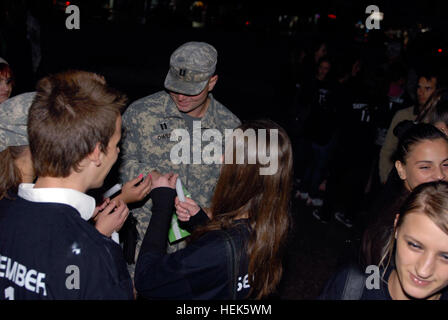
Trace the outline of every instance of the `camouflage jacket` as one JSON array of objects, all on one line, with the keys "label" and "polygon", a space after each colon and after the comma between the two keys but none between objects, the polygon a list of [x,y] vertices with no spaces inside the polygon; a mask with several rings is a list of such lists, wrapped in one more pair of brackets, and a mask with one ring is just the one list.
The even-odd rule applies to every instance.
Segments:
[{"label": "camouflage jacket", "polygon": [[[208,207],[220,172],[220,164],[206,164],[202,161],[198,164],[193,164],[193,157],[190,157],[190,163],[174,164],[170,157],[172,148],[179,143],[170,139],[174,129],[185,129],[193,139],[193,133],[189,131],[187,123],[168,93],[163,90],[152,95],[140,99],[131,104],[125,112],[123,118],[124,135],[122,145],[122,164],[120,168],[120,181],[125,182],[141,174],[147,175],[151,170],[157,170],[162,173],[174,172],[179,174],[181,181],[192,197],[201,207]],[[204,129],[217,129],[222,135],[222,146],[224,143],[225,129],[233,129],[240,124],[239,119],[230,111],[216,100],[209,93],[210,104],[206,113],[201,120],[201,137]],[[152,201],[148,200],[141,208],[132,211],[138,222],[138,228],[140,239],[144,236],[151,214]],[[211,143],[210,141],[199,141],[195,139],[195,145],[201,142],[201,151]]]},{"label": "camouflage jacket", "polygon": [[29,92],[17,95],[7,100],[0,104],[0,152],[10,146],[28,145],[27,128],[27,121],[28,111],[33,101],[36,94],[35,92]]}]

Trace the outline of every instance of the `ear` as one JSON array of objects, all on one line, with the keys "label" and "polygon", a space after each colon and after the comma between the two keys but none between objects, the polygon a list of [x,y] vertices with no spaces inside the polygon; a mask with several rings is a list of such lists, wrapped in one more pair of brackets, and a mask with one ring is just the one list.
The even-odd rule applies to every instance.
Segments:
[{"label": "ear", "polygon": [[101,156],[100,143],[98,142],[95,146],[94,150],[88,155],[88,159],[94,164],[98,167],[101,165]]},{"label": "ear", "polygon": [[208,85],[208,92],[212,91],[218,80],[218,75],[213,75],[210,79]]},{"label": "ear", "polygon": [[396,162],[395,160],[395,167],[397,171],[400,178],[400,179],[405,180],[406,180],[406,171],[403,164],[402,165],[401,161],[397,160]]},{"label": "ear", "polygon": [[396,240],[397,238],[397,225],[399,218],[400,215],[398,214],[397,213],[394,221],[394,229],[395,234],[394,236]]}]

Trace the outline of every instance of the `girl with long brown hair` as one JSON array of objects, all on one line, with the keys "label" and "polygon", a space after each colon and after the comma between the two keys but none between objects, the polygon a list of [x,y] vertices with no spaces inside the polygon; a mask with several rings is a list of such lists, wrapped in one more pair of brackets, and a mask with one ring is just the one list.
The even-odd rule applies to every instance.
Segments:
[{"label": "girl with long brown hair", "polygon": [[[281,278],[282,272],[282,250],[290,225],[289,210],[289,202],[292,183],[292,153],[290,141],[284,130],[272,121],[265,120],[247,122],[236,129],[227,141],[225,158],[212,200],[211,207],[207,215],[191,198],[182,203],[176,197],[175,207],[179,220],[184,221],[190,220],[203,221],[202,225],[196,227],[186,248],[171,254],[166,254],[166,241],[175,195],[174,187],[176,175],[154,175],[151,194],[155,212],[152,217],[143,241],[136,268],[135,283],[138,293],[146,298],[215,299],[237,299],[252,298],[259,299],[267,297],[274,292]],[[236,142],[228,149],[229,139]],[[259,148],[265,142],[265,148]]]}]

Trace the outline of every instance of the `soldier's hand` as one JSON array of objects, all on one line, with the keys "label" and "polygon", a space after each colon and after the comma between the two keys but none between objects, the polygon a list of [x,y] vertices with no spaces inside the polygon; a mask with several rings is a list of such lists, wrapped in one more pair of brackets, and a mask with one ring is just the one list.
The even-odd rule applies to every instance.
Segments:
[{"label": "soldier's hand", "polygon": [[122,188],[120,195],[113,199],[118,201],[123,199],[123,202],[127,204],[140,201],[146,197],[149,193],[151,189],[151,174],[148,174],[146,178],[142,181],[143,177],[143,173],[136,178],[125,183]]}]

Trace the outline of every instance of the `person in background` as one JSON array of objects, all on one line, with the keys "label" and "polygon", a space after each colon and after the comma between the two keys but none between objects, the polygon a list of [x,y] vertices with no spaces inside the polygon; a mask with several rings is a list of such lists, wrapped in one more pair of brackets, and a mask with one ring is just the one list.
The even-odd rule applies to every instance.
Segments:
[{"label": "person in background", "polygon": [[[274,292],[281,278],[282,272],[282,254],[288,230],[290,226],[289,203],[293,177],[293,160],[291,144],[286,132],[271,120],[245,122],[229,138],[237,140],[226,150],[225,159],[208,214],[192,199],[180,203],[174,188],[177,175],[169,174],[157,178],[153,176],[151,196],[154,202],[153,213],[142,244],[135,271],[135,285],[140,296],[150,299],[226,299],[265,298]],[[174,204],[180,221],[197,220],[189,243],[185,248],[170,254],[166,253],[166,239]],[[263,159],[267,149],[272,157],[268,165]],[[271,166],[273,160],[278,162],[275,171],[265,167]],[[264,139],[266,143],[266,150],[257,147]],[[251,131],[254,136],[254,144],[245,142],[252,138]],[[267,130],[265,136],[261,135],[262,130]],[[251,137],[247,140],[243,137],[247,134]]]},{"label": "person in background", "polygon": [[399,110],[393,117],[388,130],[387,131],[384,143],[381,148],[379,158],[379,174],[381,183],[385,183],[389,174],[393,167],[393,163],[391,158],[398,143],[398,139],[393,132],[394,128],[402,121],[407,120],[415,120],[420,113],[431,96],[438,87],[438,75],[430,70],[428,70],[421,73],[418,80],[417,89],[417,103],[410,107]]},{"label": "person in background", "polygon": [[9,65],[4,59],[0,57],[0,104],[7,100],[11,95],[12,89],[14,85],[14,76],[12,70]]},{"label": "person in background", "polygon": [[442,180],[446,180],[448,173],[448,137],[432,125],[423,123],[417,124],[410,123],[410,128],[403,129],[404,133],[398,133],[401,138],[394,156],[395,162],[395,167],[387,182],[383,191],[374,202],[370,210],[368,227],[364,233],[362,241],[362,258],[364,265],[376,264],[379,260],[384,242],[389,237],[390,227],[400,206],[412,190],[422,183]]},{"label": "person in background", "polygon": [[[334,95],[335,83],[331,77],[330,72],[332,64],[328,57],[323,57],[319,62],[315,77],[308,85],[304,91],[308,96],[306,105],[309,110],[309,114],[304,123],[303,135],[305,139],[304,143],[309,145],[310,154],[306,156],[306,164],[303,175],[296,196],[305,201],[309,205],[316,207],[322,206],[323,202],[323,193],[320,189],[321,184],[328,178],[330,165],[331,160],[338,142],[339,134],[338,110],[333,97]],[[305,157],[302,153],[299,157]]]},{"label": "person in background", "polygon": [[[333,100],[338,111],[333,121],[338,122],[339,136],[338,143],[333,157],[330,164],[330,173],[328,177],[324,194],[324,202],[322,207],[313,208],[313,217],[323,223],[329,223],[333,215],[335,220],[343,223],[346,227],[351,228],[364,201],[364,191],[368,180],[373,156],[371,139],[366,113],[358,108],[366,99],[365,87],[362,77],[362,61],[360,56],[355,53],[353,55],[340,58],[336,64],[336,77],[337,81]],[[346,160],[357,158],[355,162]]]}]

